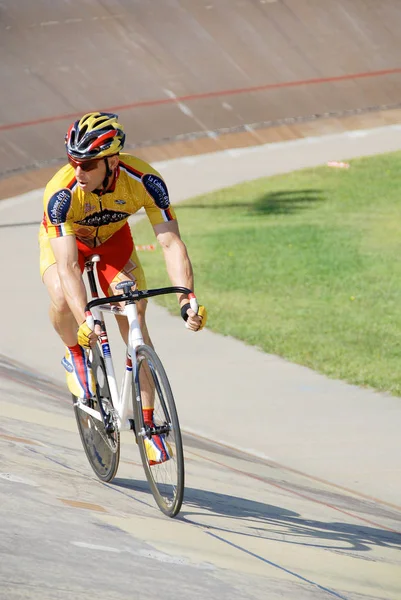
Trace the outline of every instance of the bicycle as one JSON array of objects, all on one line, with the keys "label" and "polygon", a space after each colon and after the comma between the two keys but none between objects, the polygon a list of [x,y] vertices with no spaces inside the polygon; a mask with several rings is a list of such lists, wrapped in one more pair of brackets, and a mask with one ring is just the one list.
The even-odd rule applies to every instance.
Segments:
[{"label": "bicycle", "polygon": [[[165,370],[154,349],[144,343],[139,325],[136,302],[141,299],[164,294],[181,293],[188,295],[191,308],[197,313],[198,307],[196,298],[192,291],[183,287],[170,287],[147,290],[132,290],[136,283],[132,281],[121,282],[116,286],[123,294],[99,298],[95,276],[95,267],[100,258],[97,254],[84,263],[92,299],[86,306],[87,323],[93,330],[95,322],[100,325],[101,332],[96,346],[90,350],[89,356],[96,382],[96,396],[89,401],[73,396],[74,411],[82,443],[91,467],[101,481],[110,482],[117,473],[120,455],[120,431],[130,429],[135,435],[146,477],[155,501],[163,513],[170,517],[177,516],[182,504],[184,491],[184,462],[182,438],[175,402]],[[124,375],[120,390],[117,385],[108,336],[102,312],[128,316],[129,334]],[[150,465],[145,446],[145,438],[160,434],[168,445],[170,457],[166,462]],[[140,372],[145,372],[154,388],[154,416],[152,426],[144,422],[140,380]],[[114,305],[124,303],[124,308]],[[130,410],[130,398],[132,398],[132,410]]]}]

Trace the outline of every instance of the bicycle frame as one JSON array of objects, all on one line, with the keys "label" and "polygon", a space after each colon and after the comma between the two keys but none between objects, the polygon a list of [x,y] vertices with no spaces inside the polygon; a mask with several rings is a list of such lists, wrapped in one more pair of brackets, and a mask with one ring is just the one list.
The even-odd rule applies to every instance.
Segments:
[{"label": "bicycle frame", "polygon": [[[133,417],[131,399],[131,393],[132,375],[137,382],[136,347],[144,342],[141,333],[139,325],[137,307],[134,303],[127,306],[123,309],[119,307],[111,306],[105,306],[101,309],[94,307],[92,309],[93,320],[101,322],[101,332],[99,339],[106,370],[107,377],[112,401],[117,417],[117,421],[119,430],[125,430],[130,428],[128,419]],[[107,332],[102,312],[108,312],[117,315],[127,316],[129,324],[129,339],[127,349],[125,370],[120,390],[118,388]]]},{"label": "bicycle frame", "polygon": [[[198,305],[195,295],[190,289],[182,287],[172,287],[149,290],[130,290],[134,282],[121,282],[119,285],[124,294],[99,298],[94,272],[95,264],[101,260],[98,255],[93,255],[85,264],[92,300],[86,305],[87,324],[94,330],[95,323],[100,323],[101,331],[99,339],[105,366],[110,393],[118,428],[121,431],[131,429],[129,420],[134,416],[131,402],[132,384],[132,378],[135,384],[136,401],[140,402],[138,382],[139,378],[136,354],[136,349],[144,343],[139,323],[136,302],[141,299],[163,294],[174,293],[183,293],[188,295],[191,308],[197,313]],[[107,331],[103,317],[103,311],[116,315],[127,316],[129,329],[125,369],[122,384],[119,391],[116,379]],[[99,413],[82,403],[80,408],[99,420]],[[112,304],[125,302],[125,308]],[[106,415],[102,414],[104,422]]]}]

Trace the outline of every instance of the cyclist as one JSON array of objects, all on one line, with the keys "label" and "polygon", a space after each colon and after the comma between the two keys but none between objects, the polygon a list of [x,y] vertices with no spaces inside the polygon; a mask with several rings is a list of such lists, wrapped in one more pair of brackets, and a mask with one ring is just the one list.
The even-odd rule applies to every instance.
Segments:
[{"label": "cyclist", "polygon": [[[62,363],[66,370],[67,385],[72,394],[83,399],[90,399],[95,393],[95,383],[86,351],[97,342],[98,324],[93,332],[86,323],[84,310],[87,303],[86,289],[82,277],[85,259],[95,253],[102,257],[98,267],[99,283],[105,295],[117,294],[116,284],[125,280],[135,281],[138,289],[146,289],[145,276],[137,254],[127,219],[143,207],[163,250],[167,271],[172,285],[193,289],[193,271],[186,247],[181,238],[175,212],[171,206],[167,187],[161,175],[147,163],[132,155],[122,152],[126,135],[115,113],[93,112],[84,115],[69,127],[65,140],[68,163],[59,170],[47,184],[44,194],[44,215],[39,234],[41,276],[50,297],[50,320],[67,348]],[[197,315],[191,308],[187,296],[179,295],[178,299],[182,316],[190,330],[199,331],[205,326],[207,315],[205,308],[201,306]],[[169,459],[169,449],[161,436],[154,436],[147,446],[148,456],[153,464]],[[141,381],[144,392],[144,421],[151,425],[153,417],[153,391],[149,383]],[[145,343],[151,344],[145,318],[147,300],[140,300],[138,304],[139,319]],[[128,331],[127,318],[119,316],[117,320],[122,337],[127,343]]]}]

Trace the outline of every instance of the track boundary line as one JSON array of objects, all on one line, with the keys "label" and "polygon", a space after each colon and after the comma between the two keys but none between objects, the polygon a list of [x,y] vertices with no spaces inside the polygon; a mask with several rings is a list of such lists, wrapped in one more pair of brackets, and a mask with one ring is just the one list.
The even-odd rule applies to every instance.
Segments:
[{"label": "track boundary line", "polygon": [[[284,126],[308,123],[324,119],[337,118],[345,118],[353,116],[362,116],[371,113],[401,109],[401,103],[394,103],[334,111],[305,115],[286,117],[274,120],[269,120],[252,123],[248,123],[208,130],[201,130],[155,139],[146,140],[136,143],[127,143],[125,147],[130,150],[152,147],[161,147],[179,142],[194,141],[206,138],[210,138],[218,141],[220,136],[241,133],[247,133],[251,134],[261,129],[267,129]],[[29,164],[0,171],[0,181],[6,178],[52,166],[59,166],[65,163],[67,157],[61,156],[56,158],[46,159]],[[260,146],[270,143],[278,143],[265,141],[259,142],[255,141],[254,146]],[[239,148],[248,148],[250,144],[245,144]],[[171,159],[184,158],[184,154]],[[233,148],[228,147],[224,150],[238,149],[237,147]],[[209,151],[199,153],[203,155],[211,152]],[[284,140],[280,143],[285,143],[292,140]],[[383,127],[397,125],[393,123]],[[312,137],[322,137],[316,134]],[[301,137],[292,139],[303,139]],[[151,161],[155,163],[160,161]]]},{"label": "track boundary line", "polygon": [[[294,87],[298,87],[331,83],[369,78],[381,77],[390,75],[401,74],[401,67],[376,71],[356,73],[322,78],[314,78],[302,80],[278,82],[249,87],[210,91],[178,96],[139,101],[128,104],[118,105],[100,109],[101,111],[111,112],[173,104],[213,98],[227,96],[256,93]],[[26,121],[0,125],[0,131],[10,130],[38,125],[40,124],[77,118],[82,115],[82,111],[61,115],[57,115]]]}]

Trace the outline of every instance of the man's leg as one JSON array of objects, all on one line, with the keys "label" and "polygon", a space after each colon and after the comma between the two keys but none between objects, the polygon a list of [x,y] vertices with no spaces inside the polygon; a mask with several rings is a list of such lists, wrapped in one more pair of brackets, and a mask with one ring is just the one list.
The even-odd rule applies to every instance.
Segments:
[{"label": "man's leg", "polygon": [[[129,260],[122,269],[116,270],[116,261],[108,255],[109,263],[114,269],[106,268],[98,270],[99,282],[106,295],[121,293],[116,290],[116,285],[123,281],[135,281],[138,289],[146,289],[146,282],[143,271],[134,246],[133,245]],[[141,365],[140,376],[140,381],[144,423],[150,426],[154,426],[154,412],[155,386],[152,375],[146,362]],[[164,435],[153,435],[152,438],[144,438],[146,451],[150,465],[158,464],[167,460],[173,456],[173,452]],[[147,300],[142,300],[137,303],[138,317],[140,327],[145,344],[153,347],[146,324],[146,316]],[[127,344],[129,331],[127,318],[120,316],[117,321],[123,339]],[[117,255],[121,257],[121,244]]]},{"label": "man's leg", "polygon": [[[142,394],[143,409],[153,408],[154,404],[154,400],[155,388],[153,380],[147,364],[144,364],[140,373],[140,382]],[[138,318],[145,345],[146,344],[153,347],[147,327],[145,315],[147,306],[147,300],[145,299],[137,302]],[[116,316],[117,321],[120,332],[125,344],[128,344],[128,335],[129,331],[127,318],[124,316]],[[116,283],[112,282],[111,287],[113,294],[120,293],[115,288]],[[127,275],[126,280],[131,280]],[[121,282],[124,279],[120,279]]]},{"label": "man's leg", "polygon": [[[143,362],[140,371],[140,382],[142,403],[144,422],[151,427],[155,425],[154,416],[155,384],[147,362]],[[144,437],[145,446],[148,459],[151,466],[167,461],[173,456],[173,451],[171,446],[166,439],[164,435],[155,435],[150,439]],[[145,315],[147,306],[147,300],[142,300],[137,303],[138,314],[138,318],[145,345],[146,344],[153,347],[147,328]],[[117,319],[121,335],[127,344],[128,339],[128,323],[127,318],[119,316]]]},{"label": "man's leg", "polygon": [[64,343],[67,347],[77,345],[77,323],[66,301],[61,285],[56,264],[51,264],[46,270],[43,276],[43,281],[50,297],[50,303],[49,314],[52,325]]},{"label": "man's leg", "polygon": [[[121,294],[122,290],[116,290],[116,285],[124,281],[135,281],[138,289],[146,289],[146,279],[132,239],[131,232],[127,224],[102,247],[97,248],[102,259],[98,266],[97,272],[99,283],[105,295],[116,295]],[[154,383],[147,365],[143,365],[140,375],[140,381],[142,393],[143,408],[152,408],[154,404]],[[145,343],[153,347],[147,328],[145,316],[147,304],[147,300],[142,300],[137,303],[138,317],[140,327]],[[128,322],[126,317],[117,316],[117,321],[123,340],[127,345],[128,339]]]},{"label": "man's leg", "polygon": [[[105,295],[117,295],[123,293],[116,289],[116,285],[124,281],[135,281],[138,289],[146,289],[146,281],[142,267],[134,245],[129,227],[126,225],[101,247],[97,248],[102,259],[98,265],[97,273],[100,285]],[[144,417],[145,423],[151,425],[153,421],[153,412],[155,393],[155,387],[152,375],[145,362],[140,369],[140,382]],[[152,345],[145,319],[147,300],[142,300],[137,303],[138,319],[144,341],[147,345]],[[122,337],[126,344],[128,340],[128,318],[119,316],[117,320]],[[155,440],[160,436],[155,436]]]},{"label": "man's leg", "polygon": [[50,297],[50,306],[49,313],[50,319],[54,328],[62,340],[66,347],[66,354],[62,362],[66,372],[67,385],[72,394],[78,397],[88,399],[94,396],[95,392],[95,383],[92,371],[89,365],[88,358],[85,350],[78,345],[77,338],[77,331],[78,325],[66,302],[60,281],[56,264],[52,264],[46,270],[43,275],[43,281],[46,287]]}]

